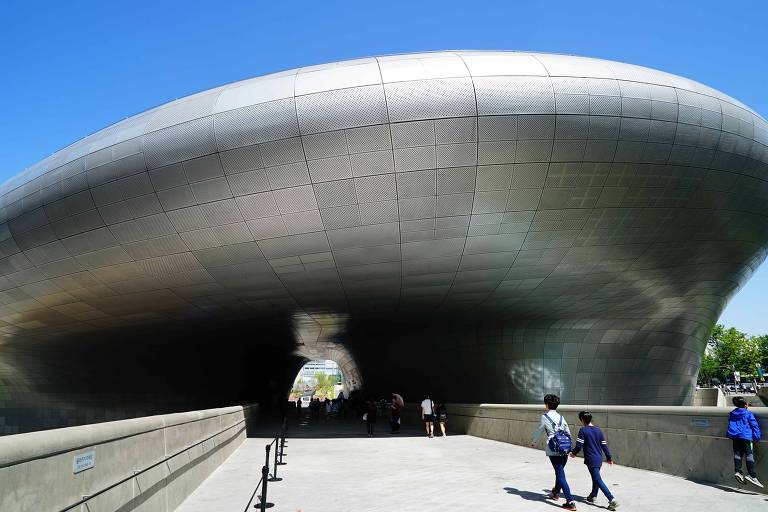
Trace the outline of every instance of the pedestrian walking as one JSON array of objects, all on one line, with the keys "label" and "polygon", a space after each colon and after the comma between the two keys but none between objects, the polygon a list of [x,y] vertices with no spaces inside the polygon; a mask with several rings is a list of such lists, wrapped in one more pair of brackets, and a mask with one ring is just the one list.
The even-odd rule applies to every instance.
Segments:
[{"label": "pedestrian walking", "polygon": [[533,435],[531,446],[535,446],[542,434],[546,432],[547,440],[545,447],[545,453],[549,458],[555,472],[555,484],[548,497],[555,501],[559,500],[561,490],[565,496],[565,502],[561,507],[566,510],[577,510],[566,478],[564,468],[568,460],[568,455],[571,449],[572,442],[568,424],[556,410],[560,404],[560,397],[551,393],[544,396],[545,412],[541,417],[540,424]]},{"label": "pedestrian walking", "polygon": [[391,410],[391,434],[399,434],[401,421],[400,416],[400,411],[404,406],[404,401],[401,395],[396,393],[392,393]]},{"label": "pedestrian walking", "polygon": [[368,437],[373,437],[377,415],[377,406],[375,402],[369,399],[366,403],[366,407],[365,420],[367,425],[367,429]]},{"label": "pedestrian walking", "polygon": [[608,510],[613,511],[617,509],[619,505],[601,477],[600,470],[603,460],[603,452],[608,464],[613,466],[612,457],[602,430],[592,423],[593,418],[590,412],[582,410],[579,414],[579,419],[583,425],[577,436],[576,445],[569,456],[574,457],[583,449],[584,453],[584,462],[590,474],[592,482],[592,489],[585,501],[595,504],[599,489],[609,501]]},{"label": "pedestrian walking", "polygon": [[[726,436],[732,440],[734,456],[735,478],[741,484],[748,482],[763,489],[763,485],[758,479],[755,470],[754,444],[761,440],[761,432],[757,421],[753,413],[748,410],[749,404],[743,397],[738,396],[733,398],[732,402],[735,407],[730,413]],[[742,460],[746,460],[747,475],[742,474]]]},{"label": "pedestrian walking", "polygon": [[421,403],[421,415],[422,419],[425,424],[426,433],[429,438],[433,438],[434,420],[434,404],[428,392],[425,399]]},{"label": "pedestrian walking", "polygon": [[446,436],[446,429],[447,413],[447,409],[444,403],[439,403],[436,410],[435,415],[435,422],[439,425],[442,436],[444,439]]},{"label": "pedestrian walking", "polygon": [[312,398],[311,402],[310,403],[310,417],[313,418],[319,418],[320,412],[320,405],[319,398]]}]

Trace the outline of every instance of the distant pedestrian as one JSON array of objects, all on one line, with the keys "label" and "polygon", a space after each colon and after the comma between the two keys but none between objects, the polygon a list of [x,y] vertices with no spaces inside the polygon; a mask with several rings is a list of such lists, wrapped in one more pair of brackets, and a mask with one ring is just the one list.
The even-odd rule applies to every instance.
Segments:
[{"label": "distant pedestrian", "polygon": [[434,404],[428,392],[425,399],[421,403],[421,412],[422,420],[424,421],[426,433],[429,438],[433,438],[434,420]]},{"label": "distant pedestrian", "polygon": [[447,409],[444,403],[439,403],[436,410],[435,415],[435,421],[440,427],[441,432],[444,439],[446,436]]},{"label": "distant pedestrian", "polygon": [[583,426],[577,436],[576,445],[571,453],[571,457],[575,457],[583,447],[584,453],[584,462],[590,474],[592,481],[592,489],[585,501],[595,504],[599,489],[601,490],[609,501],[608,510],[615,511],[619,505],[605,483],[603,481],[600,474],[604,453],[608,464],[613,466],[612,457],[602,430],[593,425],[591,412],[583,411],[579,413],[579,418]]},{"label": "distant pedestrian", "polygon": [[560,403],[559,395],[547,394],[544,398],[546,413],[542,415],[539,426],[533,434],[531,446],[535,446],[542,433],[546,433],[547,441],[545,448],[545,453],[549,458],[555,473],[555,484],[549,496],[550,499],[559,500],[560,491],[564,493],[566,501],[561,507],[566,510],[576,510],[575,503],[565,476],[564,468],[567,463],[572,443],[568,424],[556,410]]},{"label": "distant pedestrian", "polygon": [[[755,471],[754,444],[761,440],[761,432],[757,421],[753,413],[747,409],[749,405],[743,397],[737,396],[732,401],[735,409],[730,412],[726,436],[732,440],[734,456],[735,474],[736,480],[742,484],[746,481],[758,487],[763,488],[763,484],[758,479]],[[742,459],[746,459],[747,476],[742,473]]]},{"label": "distant pedestrian", "polygon": [[404,405],[404,401],[401,395],[396,393],[392,393],[391,410],[391,433],[396,434],[400,433],[400,423],[401,425],[400,412]]},{"label": "distant pedestrian", "polygon": [[320,417],[319,416],[320,405],[319,402],[319,398],[314,398],[314,396],[311,400],[310,405],[310,418]]},{"label": "distant pedestrian", "polygon": [[375,402],[369,399],[366,403],[366,407],[365,420],[367,425],[367,429],[368,437],[374,437],[374,432],[377,414],[377,406]]}]

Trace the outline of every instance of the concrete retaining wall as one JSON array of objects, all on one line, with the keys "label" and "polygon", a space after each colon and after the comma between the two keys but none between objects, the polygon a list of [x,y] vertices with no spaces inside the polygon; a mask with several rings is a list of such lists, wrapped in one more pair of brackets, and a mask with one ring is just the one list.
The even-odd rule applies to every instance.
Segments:
[{"label": "concrete retaining wall", "polygon": [[[216,468],[242,443],[246,434],[246,420],[256,412],[254,408],[237,406],[224,408],[155,416],[0,437],[0,510],[17,512],[96,511],[134,511],[171,512]],[[92,452],[95,456],[95,466],[75,474],[73,466],[75,456]]]},{"label": "concrete retaining wall", "polygon": [[694,396],[694,401],[693,406],[700,407],[714,406],[715,407],[729,407],[731,404],[727,402],[725,396],[720,388],[696,388]]},{"label": "concrete retaining wall", "polygon": [[764,404],[768,404],[768,385],[762,385],[762,386],[757,392],[757,394],[760,398]]},{"label": "concrete retaining wall", "polygon": [[[695,480],[730,485],[734,485],[732,444],[730,440],[724,437],[730,409],[714,407],[590,406],[561,406],[558,410],[568,422],[574,437],[578,430],[578,411],[589,410],[594,415],[594,423],[604,430],[616,464],[656,471]],[[448,426],[451,431],[528,447],[533,431],[538,427],[544,406],[525,405],[467,404],[450,404],[448,408]],[[755,449],[758,475],[768,476],[768,414],[768,408],[752,408],[758,418],[764,439]]]}]

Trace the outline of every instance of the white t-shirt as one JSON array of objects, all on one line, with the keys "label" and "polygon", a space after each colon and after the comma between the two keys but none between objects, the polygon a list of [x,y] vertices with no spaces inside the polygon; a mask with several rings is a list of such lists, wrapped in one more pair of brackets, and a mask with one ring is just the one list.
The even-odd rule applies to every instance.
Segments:
[{"label": "white t-shirt", "polygon": [[432,400],[430,399],[424,399],[421,403],[422,413],[426,415],[429,414],[433,414],[432,405]]}]

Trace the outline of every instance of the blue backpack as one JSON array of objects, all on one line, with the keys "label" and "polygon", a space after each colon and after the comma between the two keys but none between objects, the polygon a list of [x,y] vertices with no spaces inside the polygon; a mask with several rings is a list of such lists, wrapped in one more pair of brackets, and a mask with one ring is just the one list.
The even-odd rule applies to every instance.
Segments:
[{"label": "blue backpack", "polygon": [[551,422],[554,429],[554,433],[548,440],[548,446],[550,451],[563,455],[570,453],[572,446],[572,440],[571,438],[562,427],[563,423],[563,419],[561,415],[558,423],[557,424],[546,414],[543,416]]}]

